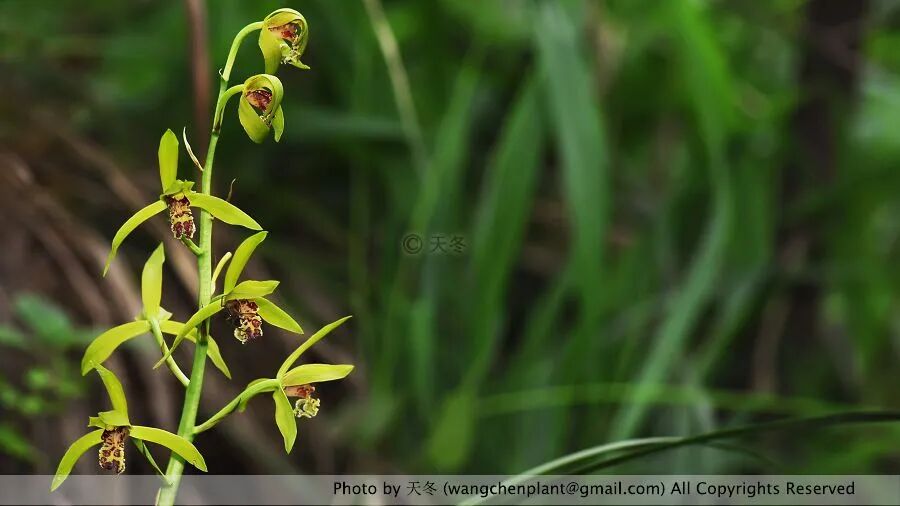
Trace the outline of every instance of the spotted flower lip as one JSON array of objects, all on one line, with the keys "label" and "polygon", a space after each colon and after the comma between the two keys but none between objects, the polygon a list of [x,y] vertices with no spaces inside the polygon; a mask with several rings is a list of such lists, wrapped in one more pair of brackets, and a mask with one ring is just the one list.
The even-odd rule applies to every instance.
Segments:
[{"label": "spotted flower lip", "polygon": [[259,305],[255,301],[247,299],[235,299],[225,301],[226,319],[234,328],[234,335],[243,345],[250,340],[255,340],[263,336],[262,323],[262,319],[259,313]]},{"label": "spotted flower lip", "polygon": [[238,208],[223,199],[192,190],[194,182],[177,179],[178,152],[179,144],[176,136],[171,130],[167,130],[160,140],[158,153],[160,180],[162,192],[157,200],[140,209],[121,226],[114,236],[103,272],[105,276],[120,246],[127,236],[143,222],[168,209],[171,231],[176,239],[191,239],[196,229],[191,208],[200,208],[225,223],[242,226],[254,230],[262,230],[261,226],[254,219]]},{"label": "spotted flower lip", "polygon": [[162,196],[166,204],[167,204],[171,231],[175,239],[181,239],[182,237],[193,238],[195,230],[195,225],[192,212],[190,208],[191,203],[185,192],[180,192],[175,194]]},{"label": "spotted flower lip", "polygon": [[288,64],[301,69],[310,69],[300,59],[305,51],[308,42],[309,34],[308,24],[302,14],[293,9],[285,8],[274,11],[263,20],[263,26],[260,31],[259,46],[264,56],[266,73],[274,74],[280,64]]},{"label": "spotted flower lip", "polygon": [[109,429],[105,429],[101,435],[102,443],[98,457],[99,466],[103,469],[113,471],[117,474],[122,474],[125,470],[125,444],[130,432],[129,427],[114,427]]}]

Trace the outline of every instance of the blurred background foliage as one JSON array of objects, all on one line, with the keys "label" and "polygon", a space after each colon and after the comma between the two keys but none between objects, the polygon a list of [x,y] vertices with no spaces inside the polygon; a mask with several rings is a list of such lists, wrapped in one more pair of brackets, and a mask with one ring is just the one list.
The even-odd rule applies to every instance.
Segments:
[{"label": "blurred background foliage", "polygon": [[[184,128],[202,160],[217,70],[237,29],[283,5],[302,10],[312,28],[305,72],[284,68],[286,131],[281,144],[253,145],[227,113],[217,166],[219,195],[235,177],[232,199],[272,231],[247,274],[281,279],[281,299],[307,330],[351,313],[351,323],[314,349],[318,360],[359,364],[348,382],[320,387],[323,409],[317,419],[302,422],[296,450],[285,457],[268,402],[255,403],[198,440],[212,473],[428,472],[513,473],[582,448],[638,436],[685,435],[787,416],[898,406],[896,366],[900,342],[898,255],[900,76],[900,5],[893,1],[767,0],[498,0],[241,2],[234,0],[139,1],[0,1],[0,242],[1,472],[51,472],[58,456],[104,401],[97,380],[76,376],[86,329],[128,322],[139,312],[138,269],[158,240],[167,241],[165,304],[181,320],[192,312],[196,290],[190,255],[169,237],[162,217],[128,240],[107,279],[98,277],[110,239],[121,221],[155,195],[157,142],[163,130]],[[727,473],[732,472],[897,473],[896,426],[768,433],[724,447],[682,448],[613,468],[621,472]],[[126,382],[135,421],[174,429],[180,409],[182,387],[163,369],[150,370],[160,352],[138,338],[108,363]],[[272,328],[253,345],[228,344],[229,329],[219,320],[213,325],[235,380],[209,373],[201,410],[210,415],[255,377],[268,377],[297,340]],[[235,82],[263,70],[256,43],[247,40],[237,60]],[[219,226],[215,235],[218,254],[234,248],[244,232]],[[177,360],[187,365],[191,347],[181,347]],[[182,177],[193,170],[182,155]],[[135,472],[151,472],[135,457]],[[96,472],[87,458],[80,472]]]}]

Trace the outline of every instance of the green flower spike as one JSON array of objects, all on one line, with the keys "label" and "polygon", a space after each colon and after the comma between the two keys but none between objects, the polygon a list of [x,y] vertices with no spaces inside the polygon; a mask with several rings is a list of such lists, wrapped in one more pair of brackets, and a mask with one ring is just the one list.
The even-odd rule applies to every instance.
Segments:
[{"label": "green flower spike", "polygon": [[265,239],[267,232],[260,232],[248,238],[235,250],[224,276],[222,293],[214,297],[210,303],[191,316],[178,333],[169,351],[154,367],[158,367],[166,360],[185,337],[203,322],[224,309],[227,313],[227,319],[235,328],[234,336],[243,343],[262,336],[262,325],[263,321],[293,333],[303,334],[302,328],[293,318],[266,297],[276,289],[280,282],[274,280],[262,281],[249,280],[238,283],[239,278],[247,262],[259,244]]},{"label": "green flower spike", "polygon": [[175,238],[187,241],[193,236],[195,228],[191,207],[204,209],[216,218],[226,223],[245,227],[254,230],[263,229],[252,217],[223,199],[192,191],[193,182],[177,179],[178,150],[179,144],[175,134],[168,129],[161,138],[158,152],[159,160],[159,169],[162,192],[159,199],[138,211],[121,226],[113,238],[111,248],[103,272],[104,277],[121,244],[130,233],[142,223],[164,210],[168,209],[172,233]]},{"label": "green flower spike", "polygon": [[[142,314],[134,321],[107,330],[92,341],[85,352],[81,364],[81,371],[84,376],[97,364],[101,364],[123,343],[138,336],[150,333],[154,336],[164,355],[169,351],[161,334],[178,335],[186,324],[170,320],[171,314],[160,307],[162,287],[162,267],[165,260],[163,245],[160,244],[144,265],[141,280],[141,291],[143,306]],[[213,339],[208,338],[208,356],[213,363],[226,377],[230,378],[230,372],[221,355],[218,345]],[[178,379],[186,386],[189,380],[170,356],[166,360],[169,367]],[[189,331],[185,337],[192,342],[196,342],[197,336],[196,331]]]},{"label": "green flower spike", "polygon": [[157,471],[162,474],[144,442],[152,442],[166,447],[203,472],[207,471],[205,461],[195,446],[185,438],[161,429],[131,424],[129,420],[126,398],[121,384],[113,373],[100,365],[94,365],[106,388],[112,404],[112,410],[99,413],[96,417],[90,417],[88,426],[97,429],[81,437],[72,444],[61,459],[50,487],[51,492],[59,487],[66,479],[77,461],[86,451],[95,446],[101,445],[98,458],[100,467],[121,474],[125,469],[125,443],[130,436],[139,450]]},{"label": "green flower spike", "polygon": [[259,43],[265,62],[265,73],[274,74],[281,63],[289,64],[301,69],[308,69],[310,68],[299,60],[306,48],[309,36],[308,25],[302,14],[295,10],[287,8],[282,8],[271,13],[263,21],[263,26],[260,31]]},{"label": "green flower spike", "polygon": [[[290,453],[297,437],[297,418],[313,418],[318,412],[320,401],[312,396],[315,391],[313,384],[342,379],[352,372],[354,365],[306,364],[292,367],[304,352],[351,317],[347,316],[322,328],[303,343],[284,361],[276,374],[276,378],[258,379],[252,382],[230,403],[208,420],[195,429],[195,434],[209,429],[235,410],[242,412],[251,398],[260,393],[272,392],[275,409],[275,422],[283,436],[286,452]],[[292,407],[288,397],[298,397],[296,404]]]},{"label": "green flower spike", "polygon": [[284,115],[280,104],[283,98],[283,87],[281,82],[276,76],[267,74],[260,74],[247,79],[241,89],[241,96],[238,107],[239,121],[251,140],[257,143],[263,142],[270,130],[274,130],[274,137],[276,142],[280,141],[284,128]]}]

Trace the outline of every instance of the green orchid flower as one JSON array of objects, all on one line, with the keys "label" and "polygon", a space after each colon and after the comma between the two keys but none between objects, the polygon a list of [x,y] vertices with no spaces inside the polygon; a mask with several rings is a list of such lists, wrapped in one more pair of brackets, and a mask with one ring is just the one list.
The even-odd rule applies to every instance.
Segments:
[{"label": "green orchid flower", "polygon": [[238,208],[223,199],[193,191],[194,182],[177,179],[178,151],[179,143],[175,135],[171,130],[167,130],[161,138],[158,152],[160,177],[162,192],[158,200],[139,210],[126,221],[115,234],[103,272],[104,277],[121,244],[130,233],[145,221],[166,209],[169,211],[169,219],[173,236],[177,239],[188,241],[194,236],[195,226],[191,208],[196,207],[206,211],[216,218],[226,223],[245,227],[254,230],[263,229],[254,219]]},{"label": "green orchid flower", "polygon": [[249,137],[256,143],[260,143],[264,141],[270,130],[274,130],[274,138],[276,142],[280,141],[284,128],[284,115],[281,105],[283,97],[283,87],[280,79],[273,75],[265,74],[260,74],[247,79],[240,90],[241,96],[238,106],[239,121]]},{"label": "green orchid flower", "polygon": [[[342,379],[352,372],[355,366],[344,364],[304,364],[293,367],[303,353],[351,317],[347,316],[322,328],[298,347],[281,365],[274,378],[264,378],[253,381],[233,400],[207,421],[195,428],[195,434],[210,429],[222,419],[234,411],[243,412],[250,399],[260,393],[272,392],[275,409],[275,421],[283,437],[286,452],[290,453],[296,440],[297,432],[297,418],[311,418],[317,415],[320,405],[320,400],[314,397],[315,384]],[[291,405],[289,397],[297,398],[295,405]]]},{"label": "green orchid flower", "polygon": [[212,298],[210,303],[192,315],[177,334],[170,349],[154,367],[159,367],[191,332],[202,323],[221,311],[226,310],[228,320],[235,328],[234,335],[242,344],[262,336],[262,325],[263,321],[293,333],[303,334],[302,328],[292,317],[265,296],[272,294],[280,282],[272,280],[262,281],[252,280],[237,282],[248,260],[258,246],[267,237],[267,232],[258,232],[241,243],[232,256],[224,277],[222,293]]},{"label": "green orchid flower", "polygon": [[[144,265],[141,279],[142,313],[134,321],[117,326],[102,333],[91,342],[85,352],[81,364],[81,371],[84,376],[97,364],[103,363],[119,346],[133,338],[149,333],[153,335],[164,354],[169,351],[162,334],[178,335],[186,324],[170,320],[171,314],[160,306],[162,287],[162,268],[165,258],[163,245],[160,244]],[[230,372],[221,355],[219,347],[213,339],[209,337],[208,356],[213,363],[226,377],[231,378]],[[189,380],[170,355],[165,362],[181,383],[187,386]],[[196,331],[191,331],[184,337],[196,343],[197,335]]]},{"label": "green orchid flower", "polygon": [[271,13],[264,19],[259,38],[259,45],[265,61],[265,73],[274,74],[281,63],[288,64],[307,71],[310,67],[299,61],[306,48],[309,36],[308,25],[304,16],[294,9],[282,8]]},{"label": "green orchid flower", "polygon": [[86,451],[95,446],[100,445],[98,460],[101,468],[121,474],[125,469],[125,443],[129,437],[133,440],[140,453],[145,456],[159,474],[163,475],[145,444],[151,442],[164,446],[205,473],[207,469],[203,457],[194,445],[185,438],[161,429],[131,424],[128,414],[127,403],[122,385],[112,372],[100,365],[94,365],[105,386],[112,404],[112,410],[99,413],[96,417],[90,417],[88,427],[98,428],[78,439],[71,445],[61,459],[50,487],[51,492],[59,487],[67,478],[77,461]]}]

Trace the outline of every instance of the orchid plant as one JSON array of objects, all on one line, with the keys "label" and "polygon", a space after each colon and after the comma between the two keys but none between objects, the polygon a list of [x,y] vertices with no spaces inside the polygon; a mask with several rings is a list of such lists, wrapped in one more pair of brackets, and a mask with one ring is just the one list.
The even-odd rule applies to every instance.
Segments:
[{"label": "orchid plant", "polygon": [[[170,129],[161,136],[158,153],[161,196],[129,218],[116,233],[102,273],[105,277],[121,244],[140,224],[167,210],[172,235],[197,256],[199,280],[198,310],[183,323],[161,306],[165,250],[161,243],[145,263],[141,277],[142,312],[134,320],[103,332],[89,344],[80,367],[84,375],[96,370],[109,395],[112,409],[91,417],[87,426],[95,429],[75,441],[62,457],[50,488],[54,490],[64,483],[80,456],[99,444],[99,467],[119,474],[125,471],[126,443],[130,438],[139,452],[163,479],[157,499],[159,505],[174,504],[185,463],[206,472],[205,460],[192,442],[196,435],[210,429],[233,412],[241,412],[255,395],[272,392],[276,423],[283,438],[286,453],[291,451],[297,436],[297,419],[315,417],[321,402],[315,395],[317,383],[342,379],[352,372],[353,365],[296,364],[304,352],[350,317],[345,317],[322,328],[304,342],[285,360],[273,378],[264,378],[253,381],[234,399],[204,423],[196,424],[207,357],[229,380],[231,376],[218,344],[210,334],[210,319],[221,312],[234,328],[234,336],[242,345],[262,338],[264,322],[296,334],[304,334],[300,325],[269,298],[280,284],[273,280],[240,280],[244,267],[268,234],[255,219],[226,200],[212,195],[213,161],[229,97],[240,95],[237,118],[250,139],[261,144],[272,131],[276,143],[281,137],[285,124],[282,102],[284,93],[281,81],[275,75],[282,63],[309,70],[301,61],[309,36],[307,21],[294,9],[280,9],[238,31],[220,74],[220,85],[205,164],[199,163],[184,135],[185,149],[202,176],[197,190],[194,181],[178,179],[179,140]],[[177,433],[130,423],[124,389],[114,374],[102,365],[123,343],[147,334],[152,335],[162,355],[154,368],[164,364],[185,389],[185,398]],[[252,76],[239,85],[228,87],[235,59],[244,37],[258,30],[265,73]],[[242,241],[235,251],[223,254],[213,270],[212,231],[213,219],[257,232]],[[172,353],[186,339],[193,344],[194,356],[190,374],[183,372]],[[172,451],[165,472],[158,466],[145,442],[156,443]],[[221,291],[215,296],[217,279],[224,272]],[[175,335],[170,347],[164,335]],[[194,210],[200,217],[195,225]],[[289,397],[297,398],[292,406]]]}]

